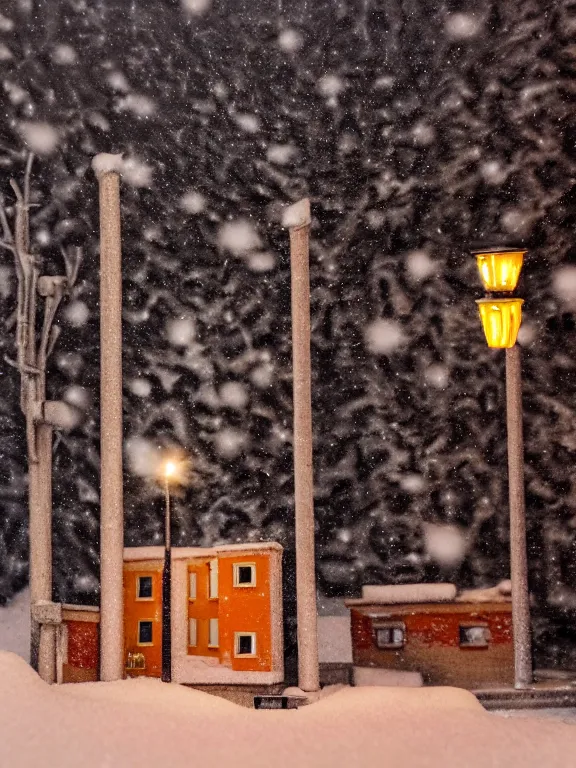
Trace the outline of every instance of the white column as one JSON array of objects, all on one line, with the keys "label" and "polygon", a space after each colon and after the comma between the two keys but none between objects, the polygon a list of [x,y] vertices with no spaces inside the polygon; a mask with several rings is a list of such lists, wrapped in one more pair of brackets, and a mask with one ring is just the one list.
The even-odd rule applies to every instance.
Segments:
[{"label": "white column", "polygon": [[293,383],[294,417],[293,441],[295,484],[295,525],[298,667],[298,683],[301,690],[311,692],[319,690],[319,680],[315,562],[312,444],[310,329],[309,238],[311,220],[309,199],[303,199],[286,210],[283,222],[290,233],[293,365]]},{"label": "white column", "polygon": [[123,446],[122,423],[122,291],[121,256],[120,200],[119,196],[121,157],[100,154],[93,161],[93,168],[98,178],[100,198],[100,316],[101,370],[101,543],[100,548],[101,596],[100,647],[100,678],[104,681],[120,680],[124,675],[123,585],[123,550],[124,542],[122,452]]}]

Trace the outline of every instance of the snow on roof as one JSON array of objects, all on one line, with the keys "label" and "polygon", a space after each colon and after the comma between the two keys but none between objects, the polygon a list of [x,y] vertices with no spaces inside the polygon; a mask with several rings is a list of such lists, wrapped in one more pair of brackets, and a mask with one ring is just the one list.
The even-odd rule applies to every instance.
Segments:
[{"label": "snow on roof", "polygon": [[[207,557],[228,552],[240,552],[247,553],[267,551],[283,551],[282,546],[276,542],[256,542],[252,543],[244,543],[220,545],[213,547],[171,547],[171,554],[172,560],[200,557]],[[124,547],[124,561],[159,560],[163,559],[165,551],[163,546],[147,546],[143,547]]]},{"label": "snow on roof", "polygon": [[494,587],[464,590],[457,596],[456,601],[459,602],[477,603],[486,602],[511,602],[511,584],[510,580],[503,580]]},{"label": "snow on roof", "polygon": [[449,602],[455,599],[457,592],[455,585],[447,583],[443,584],[432,584],[423,583],[419,584],[389,585],[367,585],[362,587],[362,598],[358,600],[345,601],[351,605],[368,604],[380,604],[389,605],[393,604]]},{"label": "snow on roof", "polygon": [[573,726],[532,716],[528,719],[509,719],[485,712],[471,692],[452,688],[422,688],[344,687],[299,710],[261,711],[247,709],[201,691],[148,678],[111,682],[47,686],[24,661],[11,653],[0,653],[0,701],[5,703],[0,720],[0,765],[17,767],[48,765],[63,768],[121,766],[187,768],[197,765],[249,768],[304,766],[318,768],[348,768],[352,766],[422,766],[438,768],[455,765],[477,768],[489,766],[521,766],[525,768],[565,768],[572,763],[576,738]]}]

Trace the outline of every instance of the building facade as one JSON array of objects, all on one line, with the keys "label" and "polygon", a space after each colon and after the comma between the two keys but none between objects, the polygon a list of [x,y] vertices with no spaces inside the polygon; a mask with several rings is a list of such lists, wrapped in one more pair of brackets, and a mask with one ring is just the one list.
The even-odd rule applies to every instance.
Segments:
[{"label": "building facade", "polygon": [[[171,626],[172,678],[174,682],[193,684],[272,684],[283,682],[282,546],[272,543],[230,545],[212,548],[172,548]],[[124,559],[124,655],[127,676],[160,676],[162,647],[162,574],[164,555],[163,547],[125,548]]]},{"label": "building facade", "polygon": [[[354,668],[362,671],[373,669],[418,673],[425,685],[447,685],[474,689],[514,684],[514,663],[511,604],[509,599],[493,592],[480,601],[471,593],[457,597],[453,585],[416,585],[415,595],[420,586],[420,599],[412,598],[406,586],[399,587],[396,593],[393,587],[385,587],[379,597],[376,587],[367,597],[345,601],[351,612],[352,647]],[[453,588],[454,596],[449,595],[444,586]],[[431,590],[422,590],[421,586],[429,586]],[[436,596],[434,590],[437,586],[441,588]]]}]

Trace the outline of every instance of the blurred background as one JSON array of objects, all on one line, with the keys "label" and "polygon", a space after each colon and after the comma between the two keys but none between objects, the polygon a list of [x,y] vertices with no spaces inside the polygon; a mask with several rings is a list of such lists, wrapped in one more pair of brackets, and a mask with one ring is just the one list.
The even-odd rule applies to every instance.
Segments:
[{"label": "blurred background", "polygon": [[[462,587],[492,585],[509,574],[503,353],[486,348],[474,300],[483,295],[469,248],[513,241],[528,248],[519,294],[526,299],[520,338],[523,358],[529,560],[537,665],[576,666],[576,489],[574,485],[576,362],[576,185],[576,2],[570,0],[8,0],[0,0],[0,189],[10,216],[13,199],[9,178],[21,179],[28,150],[36,154],[32,176],[31,240],[48,273],[63,273],[61,247],[81,244],[86,252],[78,283],[60,313],[61,335],[50,364],[49,395],[76,408],[76,427],[55,440],[54,493],[55,599],[96,604],[99,590],[98,231],[97,184],[89,165],[96,152],[123,152],[124,375],[126,543],[131,546],[163,543],[163,497],[153,478],[163,452],[178,449],[191,457],[191,479],[175,500],[174,545],[210,545],[222,542],[276,540],[285,547],[287,629],[293,629],[293,511],[290,283],[287,233],[281,229],[282,207],[308,194],[313,210],[311,254],[313,390],[317,572],[320,599],[359,595],[360,585],[452,580]],[[0,408],[0,601],[9,602],[28,582],[25,423],[18,409],[18,372],[3,362]],[[11,252],[0,251],[0,353],[13,358],[16,285]]]}]

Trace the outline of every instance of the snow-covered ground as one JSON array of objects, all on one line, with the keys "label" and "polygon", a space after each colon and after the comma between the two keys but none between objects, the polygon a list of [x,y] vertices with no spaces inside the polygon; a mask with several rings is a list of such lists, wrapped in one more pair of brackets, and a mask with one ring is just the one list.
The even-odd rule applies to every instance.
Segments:
[{"label": "snow-covered ground", "polygon": [[6,606],[0,606],[0,651],[8,651],[17,654],[29,662],[30,638],[30,605],[29,588],[18,593]]},{"label": "snow-covered ground", "polygon": [[572,763],[576,745],[576,729],[572,726],[540,719],[505,719],[485,712],[472,695],[459,689],[342,689],[314,704],[296,711],[257,711],[244,708],[202,692],[149,679],[48,687],[18,656],[0,652],[0,765],[18,768],[36,767],[40,764],[61,768],[139,766],[226,766],[314,766],[409,766],[446,768],[452,766],[526,768],[564,768]]}]

